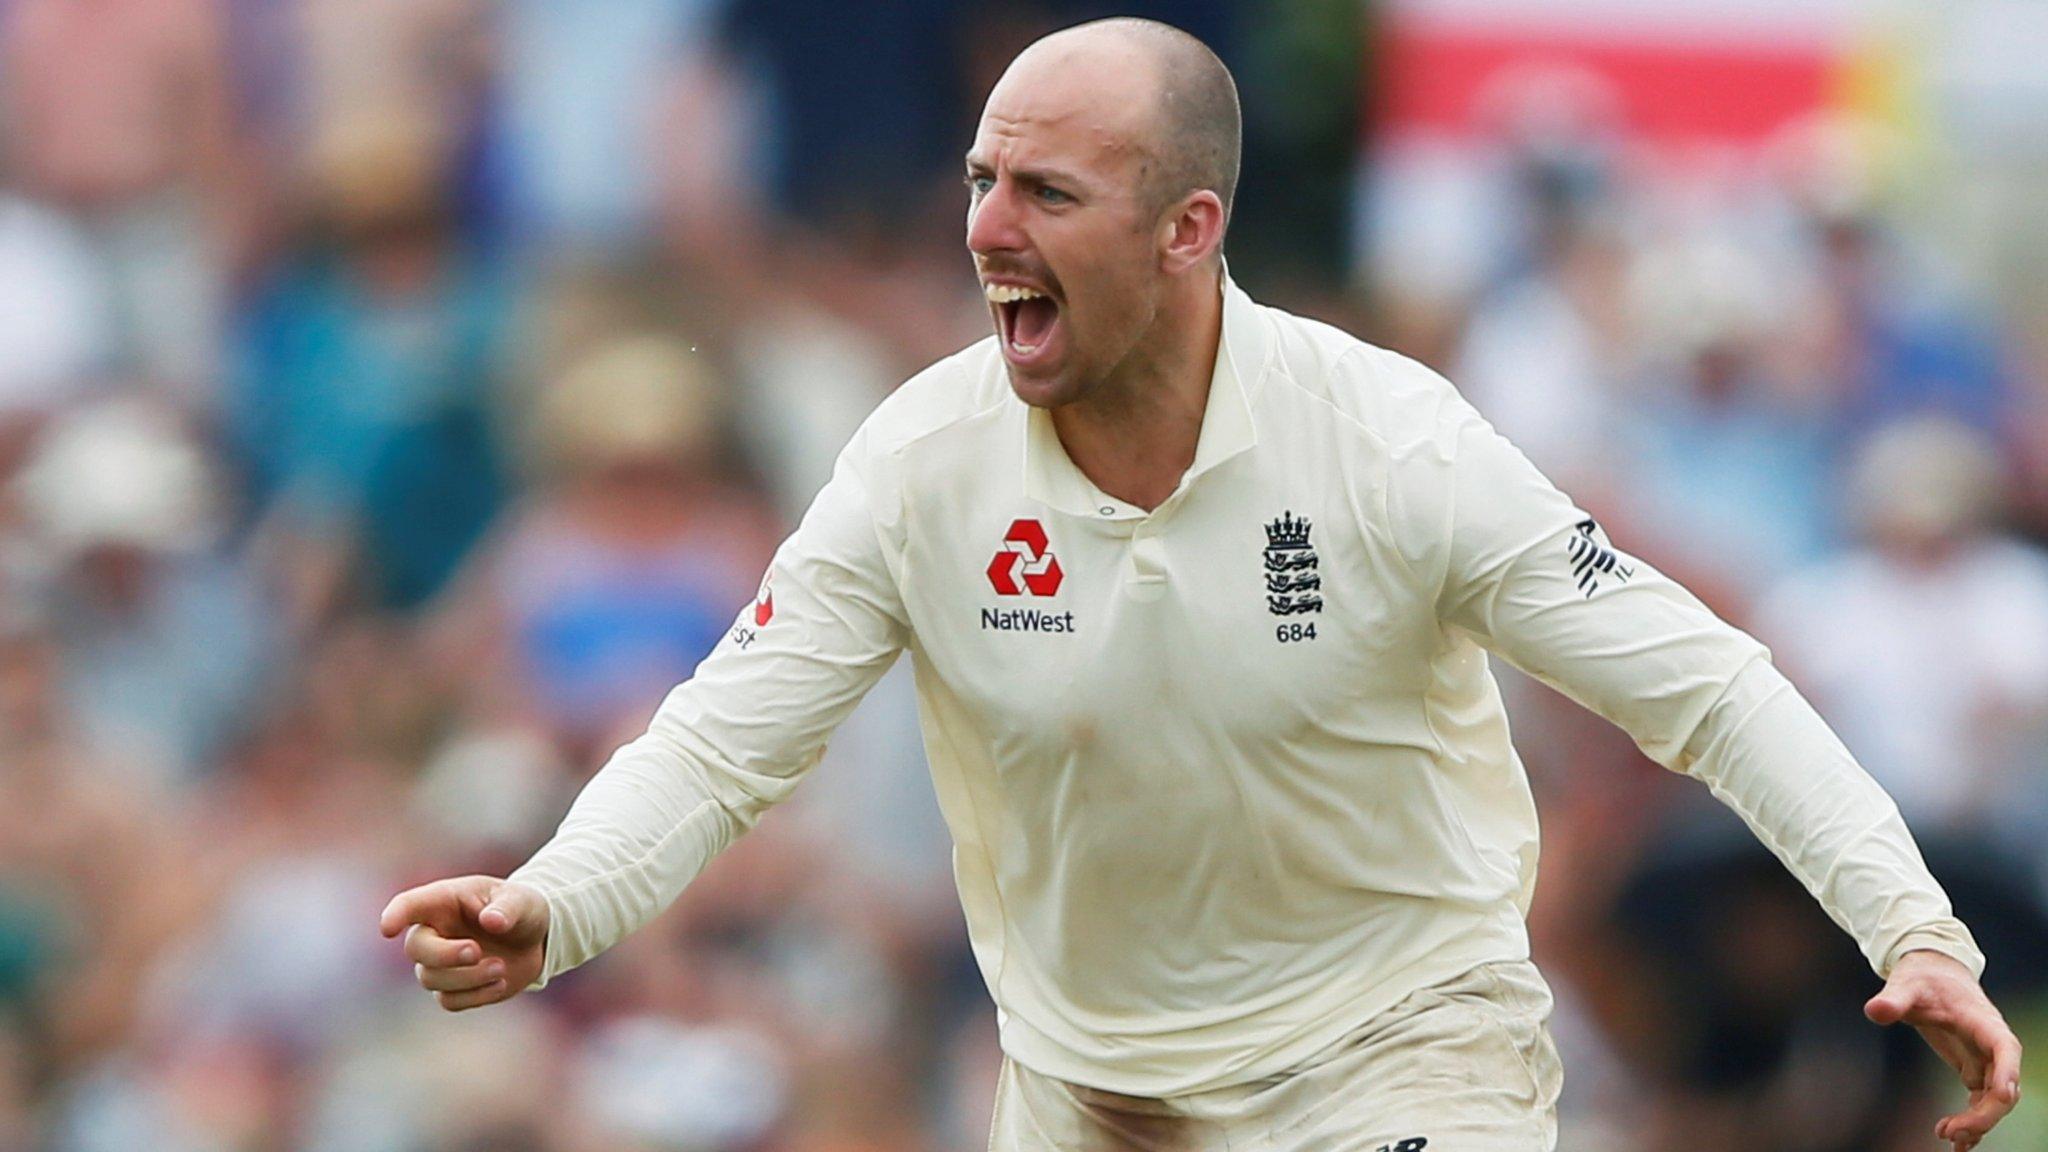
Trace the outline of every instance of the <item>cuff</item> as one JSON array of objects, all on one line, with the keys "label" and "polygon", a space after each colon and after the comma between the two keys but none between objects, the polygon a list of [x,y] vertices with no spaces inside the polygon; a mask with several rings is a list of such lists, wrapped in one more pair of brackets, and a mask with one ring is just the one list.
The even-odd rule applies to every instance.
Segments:
[{"label": "cuff", "polygon": [[1981,978],[1987,962],[1967,928],[1960,921],[1952,920],[1915,929],[1907,933],[1890,949],[1878,971],[1880,978],[1888,979],[1899,959],[1909,952],[1925,950],[1943,954],[1963,964],[1975,978]]}]

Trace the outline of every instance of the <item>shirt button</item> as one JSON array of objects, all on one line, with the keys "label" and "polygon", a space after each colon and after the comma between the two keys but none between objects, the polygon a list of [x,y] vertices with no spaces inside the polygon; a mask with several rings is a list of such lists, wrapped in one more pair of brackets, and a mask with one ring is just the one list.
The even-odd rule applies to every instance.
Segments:
[{"label": "shirt button", "polygon": [[1109,517],[1114,515],[1116,510],[1113,506],[1103,505],[1098,510],[1101,515],[1105,517]]}]

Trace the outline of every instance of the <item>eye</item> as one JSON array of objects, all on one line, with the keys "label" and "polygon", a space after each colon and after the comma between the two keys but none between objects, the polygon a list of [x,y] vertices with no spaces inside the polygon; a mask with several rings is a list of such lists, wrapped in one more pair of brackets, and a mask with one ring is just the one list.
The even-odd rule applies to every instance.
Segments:
[{"label": "eye", "polygon": [[963,183],[975,197],[984,195],[993,188],[995,181],[991,176],[969,173],[963,177]]},{"label": "eye", "polygon": [[1037,190],[1037,195],[1041,202],[1050,205],[1058,205],[1072,202],[1073,197],[1061,190],[1048,186],[1040,186]]}]

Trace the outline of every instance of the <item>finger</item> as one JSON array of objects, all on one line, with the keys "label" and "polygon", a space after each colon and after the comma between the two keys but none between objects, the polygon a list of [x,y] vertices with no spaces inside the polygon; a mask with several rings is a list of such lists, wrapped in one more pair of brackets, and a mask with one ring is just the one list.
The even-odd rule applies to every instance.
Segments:
[{"label": "finger", "polygon": [[1952,1141],[1967,1140],[1973,1143],[1982,1140],[1989,1131],[2012,1110],[2012,1105],[2001,1092],[1973,1092],[1971,1106],[1947,1118],[1942,1122],[1946,1133],[1941,1137]]},{"label": "finger", "polygon": [[502,981],[504,969],[502,961],[491,959],[478,964],[450,967],[436,967],[423,964],[415,964],[415,975],[421,986],[429,991],[455,993],[472,991]]},{"label": "finger", "polygon": [[1956,1030],[1930,1028],[1922,1031],[1940,1040],[1935,1046],[1957,1071],[1966,1088],[1976,1092],[1986,1086],[1986,1046],[1980,1046],[1970,1037]]},{"label": "finger", "polygon": [[414,924],[451,924],[460,922],[459,881],[443,880],[409,889],[398,894],[388,903],[380,918],[380,931],[387,938],[396,936],[408,926]]},{"label": "finger", "polygon": [[424,895],[426,888],[413,888],[400,893],[393,897],[380,914],[380,933],[387,938],[395,937],[409,925],[422,922],[424,909],[429,898]]},{"label": "finger", "polygon": [[2008,1110],[2017,1104],[2020,1094],[2020,1072],[2022,1048],[2016,1037],[2007,1029],[2001,1027],[1992,1038],[1990,1045],[1991,1058],[1986,1080],[1986,1089],[2003,1100]]},{"label": "finger", "polygon": [[404,951],[407,958],[426,966],[447,968],[475,963],[482,959],[482,949],[473,941],[445,937],[428,925],[416,924],[407,931],[404,941]]},{"label": "finger", "polygon": [[450,1012],[457,1012],[476,1007],[496,1003],[507,998],[509,994],[504,981],[497,981],[477,989],[461,992],[435,992],[435,1000],[439,1006]]}]

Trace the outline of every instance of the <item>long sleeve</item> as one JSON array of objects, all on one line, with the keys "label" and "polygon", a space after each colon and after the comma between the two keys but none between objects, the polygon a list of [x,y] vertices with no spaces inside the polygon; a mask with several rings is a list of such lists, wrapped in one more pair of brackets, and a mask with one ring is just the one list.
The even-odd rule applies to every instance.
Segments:
[{"label": "long sleeve", "polygon": [[1721,620],[1683,588],[1647,564],[1613,548],[1602,530],[1460,400],[1449,403],[1436,459],[1451,471],[1438,507],[1448,519],[1438,614],[1518,667],[1623,728],[1652,760],[1698,779],[1740,816],[1855,940],[1880,976],[1906,951],[1924,948],[1946,953],[1980,974],[1985,960],[1927,868],[1895,805],[1779,671],[1760,642]]},{"label": "long sleeve", "polygon": [[645,734],[619,749],[581,792],[554,838],[509,877],[544,894],[551,912],[545,967],[536,987],[598,955],[664,909],[715,856],[788,794],[818,760],[828,736],[894,661],[907,640],[907,624],[884,540],[891,506],[883,460],[868,459],[865,435],[855,437],[794,534],[777,550],[758,601],[743,608],[733,628],[690,678],[667,695]]}]

